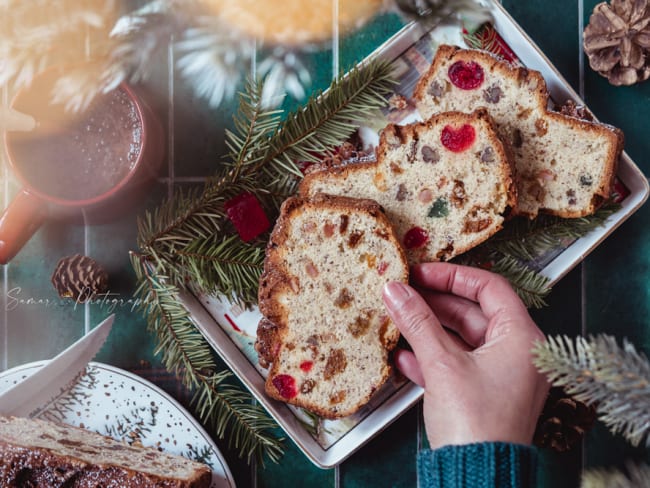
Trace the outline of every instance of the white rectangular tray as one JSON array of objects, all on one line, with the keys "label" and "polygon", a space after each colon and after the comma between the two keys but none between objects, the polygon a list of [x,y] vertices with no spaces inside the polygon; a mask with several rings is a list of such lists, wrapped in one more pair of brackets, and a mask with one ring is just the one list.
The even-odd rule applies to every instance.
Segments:
[{"label": "white rectangular tray", "polygon": [[[270,399],[264,392],[265,370],[259,367],[254,347],[257,324],[261,316],[258,310],[244,311],[220,298],[184,294],[181,298],[189,310],[196,325],[214,349],[310,460],[320,467],[327,468],[337,465],[386,427],[420,399],[422,395],[422,389],[413,384],[393,378],[362,411],[348,418],[335,421],[320,421],[300,410]],[[541,271],[554,284],[573,268],[606,237],[641,206],[648,196],[649,189],[646,178],[625,152],[621,158],[617,177],[630,193],[621,201],[621,208],[608,219],[605,224],[576,241],[545,265]],[[401,87],[408,91],[417,79],[414,69],[427,68],[433,54],[435,42],[462,43],[462,37],[458,28],[438,27],[427,33],[417,23],[406,26],[371,55],[387,60],[395,60],[403,76]],[[560,101],[571,99],[582,105],[579,97],[522,30],[497,2],[488,1],[487,4],[492,11],[495,29],[526,66],[541,72],[546,80],[552,100]],[[409,48],[419,44],[423,49]],[[318,434],[313,432],[318,425]]]}]

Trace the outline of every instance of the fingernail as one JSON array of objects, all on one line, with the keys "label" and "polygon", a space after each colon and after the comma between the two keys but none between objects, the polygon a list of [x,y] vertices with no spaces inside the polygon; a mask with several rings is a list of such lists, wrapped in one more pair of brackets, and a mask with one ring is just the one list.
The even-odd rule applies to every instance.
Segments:
[{"label": "fingernail", "polygon": [[390,282],[385,285],[384,290],[384,295],[387,300],[392,304],[398,305],[408,299],[411,294],[409,288],[403,284],[399,282]]}]

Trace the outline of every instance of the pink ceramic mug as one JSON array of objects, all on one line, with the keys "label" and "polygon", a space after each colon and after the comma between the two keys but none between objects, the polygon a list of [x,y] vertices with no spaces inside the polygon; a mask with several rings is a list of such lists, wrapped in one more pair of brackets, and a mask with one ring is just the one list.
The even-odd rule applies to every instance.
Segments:
[{"label": "pink ceramic mug", "polygon": [[39,126],[31,133],[5,132],[5,146],[9,164],[22,187],[0,218],[0,264],[5,264],[12,259],[47,218],[75,218],[109,214],[126,201],[141,184],[155,177],[164,155],[164,136],[161,124],[146,103],[134,93],[134,89],[124,84],[107,94],[96,97],[88,110],[74,116],[64,111],[62,107],[49,104],[52,86],[58,72],[53,69],[35,80],[29,88],[18,93],[12,103],[12,108],[35,117]]}]

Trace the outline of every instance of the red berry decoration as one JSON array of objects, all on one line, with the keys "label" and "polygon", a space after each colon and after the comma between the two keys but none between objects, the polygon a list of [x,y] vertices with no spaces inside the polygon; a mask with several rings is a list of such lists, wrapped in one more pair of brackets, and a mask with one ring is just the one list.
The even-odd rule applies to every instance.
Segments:
[{"label": "red berry decoration", "polygon": [[419,248],[423,246],[428,242],[429,238],[428,233],[423,229],[419,227],[414,227],[409,230],[404,237],[403,241],[404,245],[407,249],[414,249]]},{"label": "red berry decoration", "polygon": [[281,374],[276,376],[272,379],[272,383],[275,387],[280,395],[284,398],[289,399],[294,398],[298,392],[296,386],[296,381],[291,375]]},{"label": "red berry decoration", "polygon": [[465,90],[472,90],[481,86],[484,80],[484,70],[477,62],[469,62],[457,61],[456,63],[452,64],[448,70],[448,75],[452,83],[459,88]]},{"label": "red berry decoration", "polygon": [[441,144],[452,152],[463,152],[472,146],[476,138],[475,130],[473,126],[468,124],[465,124],[457,129],[450,126],[445,126],[442,131],[441,136]]},{"label": "red berry decoration", "polygon": [[247,193],[243,193],[226,202],[224,206],[227,215],[235,227],[239,235],[244,242],[248,242],[254,239],[261,234],[269,229],[270,225],[269,221],[259,201],[253,194]]}]

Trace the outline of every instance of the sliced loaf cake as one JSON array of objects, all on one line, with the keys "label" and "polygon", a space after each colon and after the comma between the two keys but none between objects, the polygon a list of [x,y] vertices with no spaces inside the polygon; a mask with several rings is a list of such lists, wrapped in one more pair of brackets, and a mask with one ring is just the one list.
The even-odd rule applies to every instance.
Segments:
[{"label": "sliced loaf cake", "polygon": [[515,213],[533,218],[541,211],[563,217],[580,217],[593,213],[603,201],[610,196],[619,156],[623,146],[623,132],[608,125],[591,122],[549,110],[549,98],[545,81],[539,72],[520,67],[515,67],[487,52],[444,45],[439,47],[429,70],[420,80],[414,93],[417,108],[423,117],[450,110],[470,112],[479,107],[486,107],[495,122],[501,138],[509,144],[512,150],[517,177],[518,198]]},{"label": "sliced loaf cake", "polygon": [[42,420],[0,416],[0,487],[50,488],[55,487],[92,487],[115,488],[131,487],[144,488],[206,488],[210,486],[212,477],[210,468],[206,465],[177,456],[161,452],[156,449],[129,445],[84,429]]},{"label": "sliced loaf cake", "polygon": [[280,216],[270,238],[259,290],[259,307],[264,317],[258,328],[256,348],[260,354],[260,364],[270,367],[265,389],[272,398],[308,409],[325,418],[336,418],[350,415],[367,403],[373,394],[389,377],[391,370],[388,360],[389,351],[396,345],[400,333],[387,316],[382,299],[382,288],[389,281],[408,281],[408,267],[406,258],[390,223],[379,206],[374,201],[316,195],[310,199],[292,197],[283,203]]},{"label": "sliced loaf cake", "polygon": [[304,197],[322,193],[372,199],[382,206],[393,225],[411,263],[446,260],[466,251],[487,239],[501,228],[508,206],[514,204],[515,198],[511,164],[501,141],[497,135],[487,111],[478,110],[470,114],[451,112],[438,114],[423,122],[404,126],[388,125],[382,132],[375,162],[361,163],[316,168],[302,180],[299,190]]}]

